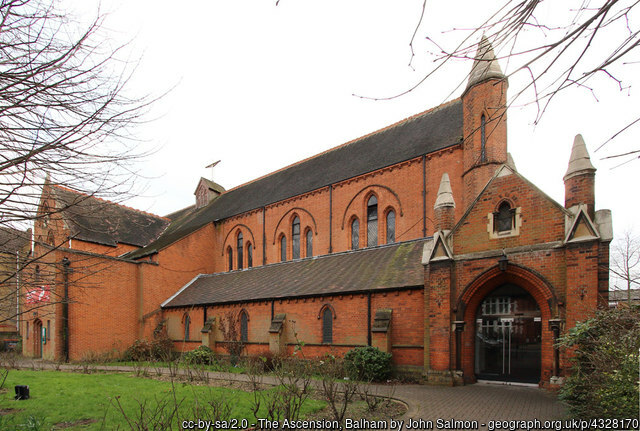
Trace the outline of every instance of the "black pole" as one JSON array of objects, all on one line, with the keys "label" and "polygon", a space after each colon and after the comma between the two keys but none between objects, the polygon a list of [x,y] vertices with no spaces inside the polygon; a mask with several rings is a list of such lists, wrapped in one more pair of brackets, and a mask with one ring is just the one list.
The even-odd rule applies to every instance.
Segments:
[{"label": "black pole", "polygon": [[69,294],[68,290],[69,286],[69,272],[70,260],[66,257],[62,258],[63,272],[64,294],[62,308],[63,334],[64,345],[63,343],[63,355],[65,362],[69,361],[69,311],[68,307],[69,301]]},{"label": "black pole", "polygon": [[371,323],[371,292],[368,292],[367,297],[367,340],[368,346],[372,346]]},{"label": "black pole", "polygon": [[423,174],[422,172],[423,180],[423,188],[422,192],[423,202],[423,206],[422,210],[423,214],[422,220],[423,224],[422,229],[422,236],[425,237],[427,236],[426,219],[426,205],[427,207],[426,198],[426,156],[424,155],[422,156],[422,160]]},{"label": "black pole", "polygon": [[262,262],[263,265],[266,265],[266,229],[265,225],[266,221],[266,217],[265,212],[266,212],[266,208],[264,205],[262,208],[262,224],[263,228],[262,237],[262,251],[263,255]]},{"label": "black pole", "polygon": [[329,253],[333,253],[332,240],[332,218],[333,214],[332,209],[332,195],[333,185],[329,185],[329,213],[330,211],[329,218]]}]

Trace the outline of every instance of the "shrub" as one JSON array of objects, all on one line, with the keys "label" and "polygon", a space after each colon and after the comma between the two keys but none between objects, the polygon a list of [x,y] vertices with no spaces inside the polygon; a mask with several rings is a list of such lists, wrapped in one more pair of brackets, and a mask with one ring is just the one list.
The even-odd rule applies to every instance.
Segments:
[{"label": "shrub", "polygon": [[147,340],[143,339],[141,340],[136,340],[130,347],[126,349],[123,355],[123,361],[145,361],[151,359],[151,344]]},{"label": "shrub", "polygon": [[640,346],[640,307],[632,306],[597,312],[595,317],[578,324],[559,340],[559,345],[573,351],[572,366],[570,374],[560,392],[560,397],[568,404],[571,414],[582,419],[601,418],[627,418],[638,417],[638,350]]},{"label": "shrub", "polygon": [[383,352],[374,347],[368,346],[364,347],[358,347],[351,350],[344,355],[344,366],[348,374],[352,379],[368,381],[381,381],[387,379],[391,373],[391,354]]},{"label": "shrub", "polygon": [[210,365],[216,363],[215,354],[209,347],[205,346],[200,346],[195,349],[185,353],[183,357],[184,362],[191,364]]},{"label": "shrub", "polygon": [[151,344],[151,358],[157,360],[168,361],[172,359],[173,343],[165,334],[164,336],[160,336],[154,339]]},{"label": "shrub", "polygon": [[160,360],[167,361],[172,359],[172,354],[173,344],[171,340],[166,337],[161,337],[150,342],[145,339],[137,340],[128,348],[124,351],[122,358],[125,361],[141,361]]}]

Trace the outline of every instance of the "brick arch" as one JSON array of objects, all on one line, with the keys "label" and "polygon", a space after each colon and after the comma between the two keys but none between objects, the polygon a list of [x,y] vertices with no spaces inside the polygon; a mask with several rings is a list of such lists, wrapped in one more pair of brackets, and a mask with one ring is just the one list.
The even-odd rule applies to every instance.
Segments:
[{"label": "brick arch", "polygon": [[462,336],[463,341],[461,348],[462,367],[465,381],[474,381],[475,371],[474,359],[475,351],[475,319],[478,308],[485,297],[495,289],[503,284],[510,283],[517,285],[529,293],[537,303],[541,313],[542,321],[541,380],[545,380],[551,375],[553,356],[553,338],[552,333],[547,324],[556,309],[557,299],[551,284],[541,275],[532,270],[516,264],[509,263],[504,271],[500,270],[499,266],[494,266],[478,276],[464,289],[457,302],[455,311],[457,315],[457,320],[464,320],[465,326]]},{"label": "brick arch", "polygon": [[397,202],[399,214],[401,216],[403,216],[403,211],[401,202],[398,195],[394,190],[389,187],[383,185],[377,184],[372,184],[364,187],[355,194],[346,206],[344,211],[342,220],[341,229],[344,230],[345,223],[348,213],[349,209],[353,203],[359,195],[367,190],[371,189],[369,194],[367,192],[365,202],[370,198],[371,194],[375,194],[379,204],[380,204],[379,194],[372,190],[377,187],[385,190],[391,193],[395,198]]},{"label": "brick arch", "polygon": [[477,308],[483,299],[493,290],[503,284],[512,283],[521,287],[534,297],[540,308],[543,318],[549,319],[557,301],[555,294],[549,282],[545,280],[543,276],[532,270],[513,263],[509,263],[505,271],[500,270],[499,266],[494,266],[478,276],[464,289],[457,302],[456,310],[458,317],[466,320],[469,315],[471,319],[475,318],[475,313]]},{"label": "brick arch", "polygon": [[325,309],[329,309],[331,311],[333,320],[337,319],[337,315],[335,310],[333,306],[329,303],[325,303],[321,307],[317,316],[317,319],[321,319],[325,310]]},{"label": "brick arch", "polygon": [[238,316],[238,319],[240,319],[242,314],[245,314],[247,317],[247,321],[250,321],[250,316],[246,308],[245,309],[244,307],[240,309],[237,316]]},{"label": "brick arch", "polygon": [[[246,225],[241,223],[239,223],[235,225],[230,229],[225,237],[222,248],[226,251],[226,248],[223,246],[226,244],[229,237],[232,233],[237,232],[236,228],[241,229],[242,228],[246,229],[251,237],[251,243],[254,250],[255,250],[256,246],[255,245],[255,239],[253,233],[250,228]],[[224,256],[224,252],[223,250],[222,256]]]},{"label": "brick arch", "polygon": [[497,203],[494,207],[494,213],[498,211],[501,205],[506,202],[509,205],[510,209],[516,208],[517,205],[515,203],[511,198],[507,197],[502,197]]},{"label": "brick arch", "polygon": [[[317,228],[317,224],[312,214],[307,210],[303,208],[299,207],[294,207],[285,212],[278,222],[274,230],[273,241],[274,246],[278,237],[279,238],[278,234],[279,230],[278,231],[279,227],[284,219],[291,213],[300,212],[300,211],[306,213],[310,217],[313,224],[313,231],[316,236],[318,235]],[[293,214],[291,214],[290,219],[293,220]],[[301,227],[302,225],[302,218],[301,220]],[[301,216],[298,214],[299,218]]]}]

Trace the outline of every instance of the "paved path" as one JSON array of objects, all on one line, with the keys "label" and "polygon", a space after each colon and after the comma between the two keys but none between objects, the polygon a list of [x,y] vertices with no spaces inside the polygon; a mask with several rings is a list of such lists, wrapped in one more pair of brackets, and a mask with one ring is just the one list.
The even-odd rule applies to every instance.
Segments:
[{"label": "paved path", "polygon": [[[407,413],[401,418],[405,431],[411,420],[422,429],[475,429],[455,425],[450,421],[477,421],[478,429],[487,429],[491,421],[532,421],[538,419],[543,425],[545,421],[563,419],[566,415],[566,410],[554,395],[539,388],[480,383],[472,385],[453,387],[445,387],[421,385],[398,385],[394,387],[385,385],[374,385],[378,395],[389,396],[391,392],[393,398],[405,403],[408,407]],[[54,364],[46,362],[24,360],[18,365],[23,368],[71,370],[81,370],[84,366],[77,364]],[[249,381],[248,375],[220,372],[209,372],[209,377],[214,380],[222,380]],[[135,367],[125,366],[88,366],[93,370],[123,372],[133,372]],[[275,378],[265,376],[264,383],[275,383]],[[154,373],[155,369],[149,366],[149,373]]]}]

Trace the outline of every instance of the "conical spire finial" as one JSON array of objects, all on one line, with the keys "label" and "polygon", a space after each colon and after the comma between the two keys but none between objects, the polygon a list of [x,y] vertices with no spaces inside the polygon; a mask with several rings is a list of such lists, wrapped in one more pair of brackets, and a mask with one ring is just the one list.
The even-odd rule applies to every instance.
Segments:
[{"label": "conical spire finial", "polygon": [[586,173],[592,173],[596,171],[596,169],[592,164],[583,138],[580,134],[576,134],[573,145],[569,162],[568,169],[564,177],[564,181],[574,176]]},{"label": "conical spire finial", "polygon": [[442,176],[440,184],[436,201],[434,205],[434,209],[442,207],[455,207],[455,204],[448,174],[444,173]]},{"label": "conical spire finial", "polygon": [[474,62],[466,88],[467,89],[490,78],[504,79],[505,77],[496,58],[493,48],[487,37],[483,35],[478,45],[478,49],[474,58]]}]

